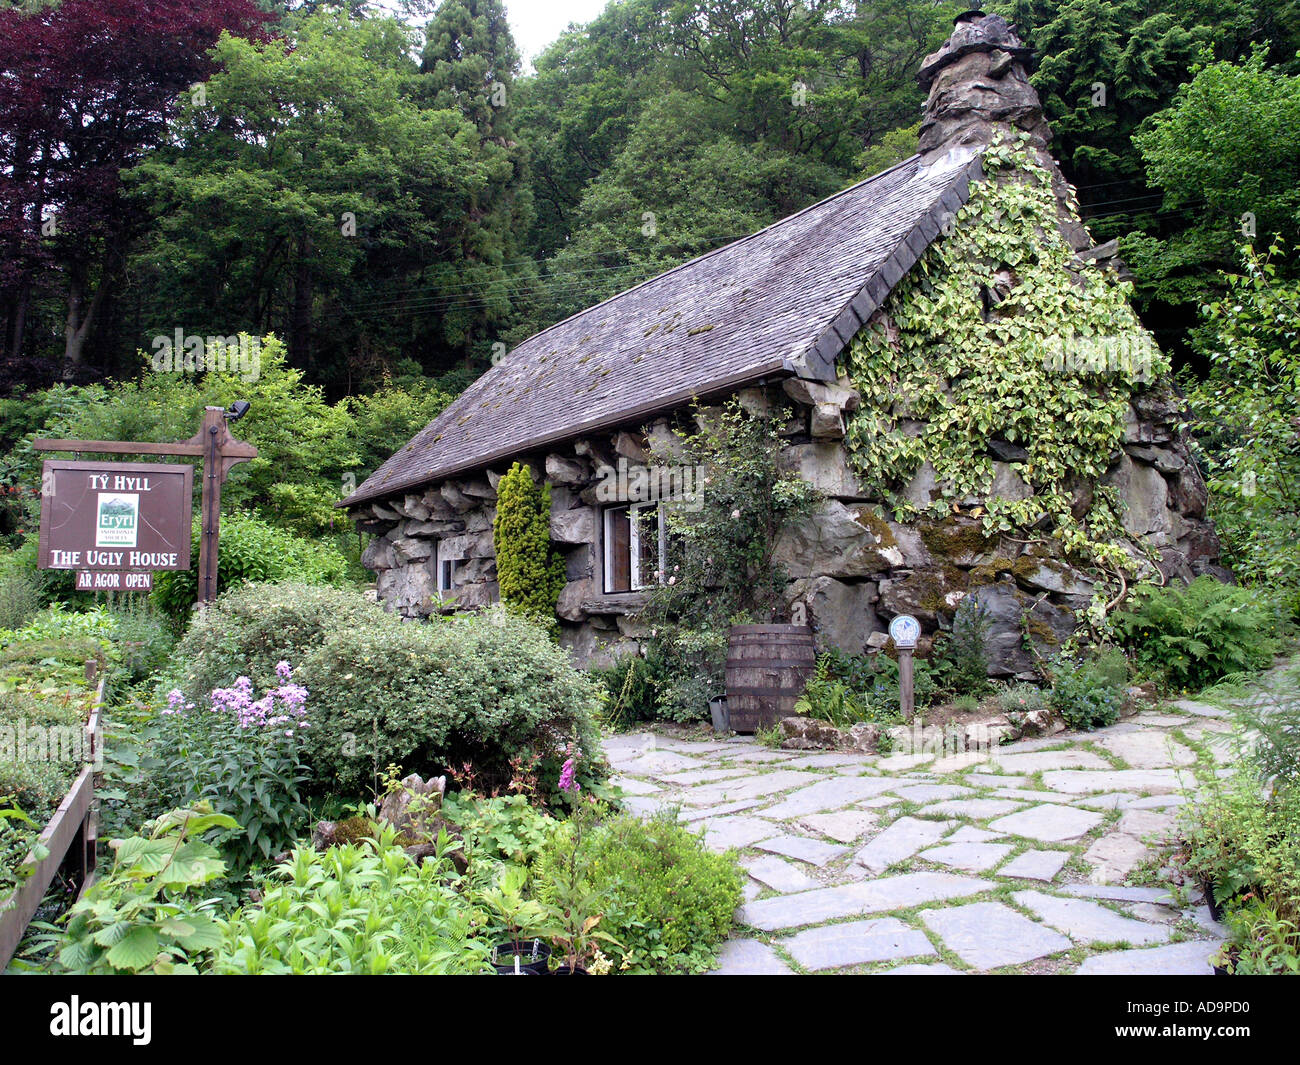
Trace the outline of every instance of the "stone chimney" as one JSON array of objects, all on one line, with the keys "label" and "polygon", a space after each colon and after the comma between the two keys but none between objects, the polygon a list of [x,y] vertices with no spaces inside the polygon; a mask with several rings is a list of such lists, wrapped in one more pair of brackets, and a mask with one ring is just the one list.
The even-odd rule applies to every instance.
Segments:
[{"label": "stone chimney", "polygon": [[975,150],[988,144],[998,130],[1028,132],[1035,147],[1045,149],[1052,135],[1044,116],[1040,100],[1028,79],[1027,69],[1032,55],[1001,16],[974,10],[958,15],[952,35],[942,47],[923,61],[918,76],[921,86],[928,91],[919,138],[919,150],[926,162],[955,150]]}]

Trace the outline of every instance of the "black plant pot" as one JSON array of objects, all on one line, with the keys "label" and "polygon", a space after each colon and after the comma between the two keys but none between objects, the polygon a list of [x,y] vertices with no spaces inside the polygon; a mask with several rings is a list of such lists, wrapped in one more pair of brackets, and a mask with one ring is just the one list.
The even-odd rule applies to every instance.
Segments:
[{"label": "black plant pot", "polygon": [[1205,899],[1213,920],[1219,923],[1223,918],[1223,908],[1216,900],[1213,881],[1202,875],[1198,877]]},{"label": "black plant pot", "polygon": [[571,967],[566,964],[560,966],[550,972],[553,975],[588,975],[587,970],[580,966],[575,967]]},{"label": "black plant pot", "polygon": [[494,949],[492,955],[492,964],[497,974],[504,975],[543,975],[547,973],[550,954],[550,948],[539,940],[523,941],[516,950],[514,941],[508,941],[498,944]]}]

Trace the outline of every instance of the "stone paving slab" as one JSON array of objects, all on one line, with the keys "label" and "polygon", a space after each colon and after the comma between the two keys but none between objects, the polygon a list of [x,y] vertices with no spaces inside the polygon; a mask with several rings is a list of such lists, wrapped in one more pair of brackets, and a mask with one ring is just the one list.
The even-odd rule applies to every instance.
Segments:
[{"label": "stone paving slab", "polygon": [[753,901],[742,907],[739,914],[740,922],[766,931],[799,928],[848,917],[903,910],[928,903],[963,898],[990,890],[995,886],[987,881],[954,874],[934,872],[914,872]]},{"label": "stone paving slab", "polygon": [[1165,946],[1104,953],[1086,959],[1075,971],[1077,975],[1211,975],[1214,969],[1209,960],[1218,951],[1219,943],[1211,941],[1195,940]]},{"label": "stone paving slab", "polygon": [[1036,880],[1050,882],[1055,878],[1070,857],[1070,852],[1047,850],[1026,850],[999,869],[997,875],[1003,877]]},{"label": "stone paving slab", "polygon": [[1123,885],[1078,884],[1064,884],[1058,890],[1071,896],[1097,898],[1125,902],[1145,902],[1159,904],[1172,901],[1172,897],[1167,889],[1150,887],[1134,887]]},{"label": "stone paving slab", "polygon": [[782,941],[782,945],[799,964],[813,972],[887,960],[932,956],[938,954],[926,935],[894,917],[830,925],[807,930]]},{"label": "stone paving slab", "polygon": [[1010,774],[1002,774],[982,772],[973,772],[965,774],[962,778],[965,782],[981,787],[1010,788],[1016,788],[1024,786],[1029,779],[1025,776]]},{"label": "stone paving slab", "polygon": [[1112,831],[1096,840],[1082,855],[1083,860],[1092,866],[1091,880],[1099,884],[1115,883],[1124,880],[1130,872],[1140,864],[1149,853],[1149,848],[1139,837],[1125,833]]},{"label": "stone paving slab", "polygon": [[1033,912],[1040,920],[1068,936],[1077,943],[1127,943],[1131,945],[1146,945],[1168,941],[1172,933],[1170,928],[1122,916],[1094,901],[1076,898],[1066,899],[1036,891],[1021,891],[1012,896],[1016,902]]},{"label": "stone paving slab", "polygon": [[989,826],[991,830],[1048,842],[1058,842],[1077,838],[1087,833],[1103,821],[1102,814],[1049,803],[1044,803],[991,822]]},{"label": "stone paving slab", "polygon": [[1132,723],[1141,726],[1148,726],[1158,728],[1165,728],[1189,724],[1191,718],[1187,716],[1160,713],[1152,711],[1139,713],[1131,719]]},{"label": "stone paving slab", "polygon": [[1028,802],[1040,803],[1046,801],[1052,801],[1058,797],[1046,790],[1036,790],[1012,788],[999,788],[990,793],[993,798],[1020,800],[1021,804]]},{"label": "stone paving slab", "polygon": [[763,816],[776,819],[786,819],[837,808],[893,790],[894,782],[886,778],[876,777],[833,777],[821,779],[814,783],[791,792],[784,800],[763,811]]},{"label": "stone paving slab", "polygon": [[627,761],[612,761],[616,768],[625,774],[644,775],[660,778],[664,775],[691,769],[701,769],[701,764],[697,759],[667,751],[654,750]]},{"label": "stone paving slab", "polygon": [[952,826],[951,822],[926,821],[910,817],[901,817],[871,840],[855,857],[855,862],[877,873],[882,872],[890,866],[914,855],[922,849],[938,842]]},{"label": "stone paving slab", "polygon": [[1124,808],[1134,797],[1129,793],[1121,792],[1115,792],[1096,795],[1088,795],[1072,800],[1063,799],[1056,795],[1051,795],[1052,799],[1058,801],[1071,801],[1072,805],[1100,810],[1111,810]]},{"label": "stone paving slab", "polygon": [[1102,770],[1111,768],[1110,763],[1094,752],[1076,749],[1022,753],[994,753],[994,761],[1008,772],[1021,773],[1030,773],[1049,770],[1092,769]]},{"label": "stone paving slab", "polygon": [[1042,780],[1051,790],[1074,794],[1120,791],[1163,793],[1180,791],[1184,786],[1191,786],[1195,784],[1194,776],[1188,771],[1181,772],[1171,769],[1125,770],[1094,771],[1068,770],[1044,772]]},{"label": "stone paving slab", "polygon": [[830,752],[820,754],[814,754],[794,759],[788,763],[791,767],[803,769],[810,768],[837,768],[841,767],[854,768],[858,767],[867,768],[872,764],[869,756]]},{"label": "stone paving slab", "polygon": [[1183,806],[1189,801],[1184,795],[1156,795],[1150,796],[1133,798],[1122,804],[1123,809],[1162,809]]},{"label": "stone paving slab", "polygon": [[921,851],[916,857],[970,872],[984,872],[1001,862],[1014,849],[1008,844],[982,843],[954,843]]},{"label": "stone paving slab", "polygon": [[712,819],[698,823],[698,827],[703,829],[704,842],[709,848],[719,852],[734,848],[750,846],[777,833],[779,829],[768,822],[752,817],[730,816]]},{"label": "stone paving slab", "polygon": [[703,806],[768,796],[822,779],[819,775],[803,771],[779,769],[729,781],[722,781],[690,789],[683,796],[684,801],[694,806]]},{"label": "stone paving slab", "polygon": [[1131,769],[1151,769],[1193,765],[1197,759],[1194,751],[1164,733],[1155,730],[1125,734],[1099,736],[1094,742],[1123,760]]},{"label": "stone paving slab", "polygon": [[747,800],[707,807],[700,809],[692,809],[685,807],[679,810],[679,821],[686,823],[712,818],[721,817],[726,815],[753,809],[762,805],[765,800],[759,799]]},{"label": "stone paving slab", "polygon": [[631,777],[615,775],[609,778],[609,783],[613,786],[622,789],[626,794],[640,796],[655,793],[661,791],[660,786]]},{"label": "stone paving slab", "polygon": [[745,768],[707,768],[662,775],[657,778],[664,783],[685,786],[690,786],[738,777],[752,775],[752,770]]},{"label": "stone paving slab", "polygon": [[799,836],[783,835],[757,843],[760,849],[794,858],[820,868],[849,851],[848,847],[831,845],[822,841]]},{"label": "stone paving slab", "polygon": [[946,784],[914,783],[892,788],[893,793],[903,799],[917,803],[946,800],[975,794],[974,790],[968,787]]},{"label": "stone paving slab", "polygon": [[1004,799],[976,798],[974,799],[956,799],[935,803],[918,810],[917,816],[946,816],[982,820],[1006,814],[1023,806],[1023,802]]},{"label": "stone paving slab", "polygon": [[1072,945],[1069,939],[1054,931],[1034,922],[1002,903],[983,902],[942,909],[921,910],[920,918],[954,953],[973,968],[984,971],[1023,963],[1070,949]]},{"label": "stone paving slab", "polygon": [[782,894],[813,889],[819,886],[818,882],[790,862],[774,856],[765,856],[740,862],[751,878]]},{"label": "stone paving slab", "polygon": [[909,964],[875,973],[872,975],[962,975],[961,971],[943,963],[932,963],[930,964]]},{"label": "stone paving slab", "polygon": [[1005,839],[1002,835],[972,826],[964,826],[946,838],[946,843],[985,843]]},{"label": "stone paving slab", "polygon": [[708,975],[788,975],[794,972],[777,954],[771,946],[754,939],[733,939],[724,944],[719,953],[718,966]]},{"label": "stone paving slab", "polygon": [[803,827],[846,844],[854,843],[878,825],[880,815],[864,810],[846,809],[830,813],[823,813],[808,815],[800,820],[799,824]]},{"label": "stone paving slab", "polygon": [[1199,717],[1214,718],[1228,718],[1232,715],[1228,710],[1191,700],[1176,700],[1172,705],[1179,710]]}]

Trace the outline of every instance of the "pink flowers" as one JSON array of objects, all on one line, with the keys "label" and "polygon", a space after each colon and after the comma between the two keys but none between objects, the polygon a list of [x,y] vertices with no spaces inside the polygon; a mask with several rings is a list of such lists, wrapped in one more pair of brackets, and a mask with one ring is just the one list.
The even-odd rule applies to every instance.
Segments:
[{"label": "pink flowers", "polygon": [[558,785],[560,790],[566,793],[575,794],[582,789],[576,780],[576,763],[578,759],[573,753],[573,748],[570,744],[569,751],[570,755],[563,764],[560,775]]},{"label": "pink flowers", "polygon": [[[276,672],[281,682],[278,687],[268,689],[261,698],[255,698],[252,682],[247,676],[239,676],[232,687],[214,689],[210,696],[210,712],[232,715],[242,729],[270,727],[281,728],[288,737],[294,736],[294,729],[285,727],[307,728],[306,713],[307,688],[291,682],[292,670],[288,662],[282,661],[276,665]],[[195,709],[194,704],[185,702],[183,693],[177,688],[167,695],[168,706],[162,714],[176,714]]]}]

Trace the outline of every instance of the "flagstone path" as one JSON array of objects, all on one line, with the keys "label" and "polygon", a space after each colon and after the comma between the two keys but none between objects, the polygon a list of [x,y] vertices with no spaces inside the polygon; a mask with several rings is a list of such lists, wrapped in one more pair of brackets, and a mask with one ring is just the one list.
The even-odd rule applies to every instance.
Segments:
[{"label": "flagstone path", "polygon": [[1212,705],[1184,700],[1092,733],[1066,733],[1009,744],[982,755],[870,755],[772,750],[747,737],[684,739],[646,732],[613,736],[605,745],[629,807],[644,816],[670,806],[716,850],[735,849],[748,877],[736,933],[721,952],[718,973],[862,972],[900,974],[984,972],[1205,974],[1224,934],[1198,896],[1180,903],[1158,884],[1185,788],[1195,788],[1193,768],[1214,771],[1230,759],[1228,713]]}]

